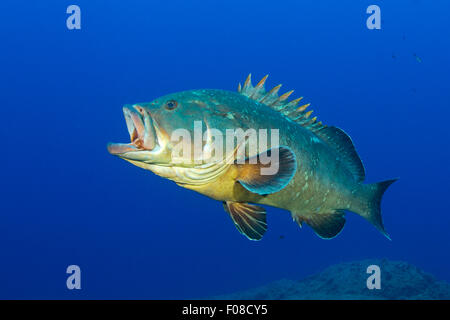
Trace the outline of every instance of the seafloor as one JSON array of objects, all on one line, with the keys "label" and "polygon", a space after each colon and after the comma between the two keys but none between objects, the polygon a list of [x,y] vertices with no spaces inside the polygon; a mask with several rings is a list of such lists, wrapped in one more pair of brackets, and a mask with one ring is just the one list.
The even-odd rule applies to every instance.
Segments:
[{"label": "seafloor", "polygon": [[[374,259],[361,261],[337,264],[330,267],[321,272],[301,280],[280,280],[261,287],[225,295],[212,297],[215,299],[245,300],[252,299],[290,300],[331,299],[337,300],[360,299],[366,300],[383,299],[411,299],[415,300],[450,299],[450,283],[438,280],[433,276],[406,262],[392,261],[384,259]],[[369,290],[366,285],[368,276],[367,267],[371,265],[379,265],[381,272],[381,288]]]}]

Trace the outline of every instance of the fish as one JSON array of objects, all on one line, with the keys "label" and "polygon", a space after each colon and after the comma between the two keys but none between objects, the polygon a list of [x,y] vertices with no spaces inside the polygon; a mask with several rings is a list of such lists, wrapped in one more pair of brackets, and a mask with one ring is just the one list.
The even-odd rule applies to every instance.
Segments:
[{"label": "fish", "polygon": [[418,63],[422,63],[422,59],[415,53],[413,55],[416,60]]},{"label": "fish", "polygon": [[[391,239],[384,227],[381,212],[381,199],[386,190],[397,178],[370,184],[365,183],[365,169],[350,137],[341,128],[326,125],[311,115],[310,103],[302,104],[302,97],[289,101],[292,90],[279,95],[281,84],[270,90],[265,89],[266,76],[253,87],[250,73],[242,86],[239,82],[238,92],[218,89],[197,89],[173,93],[157,98],[151,102],[128,104],[122,107],[130,139],[130,143],[108,143],[107,148],[109,153],[163,178],[171,180],[181,187],[197,192],[222,203],[224,209],[239,232],[250,240],[261,240],[267,229],[267,207],[275,207],[289,211],[293,220],[301,227],[307,224],[321,239],[333,239],[342,231],[346,221],[345,216],[348,212],[356,213],[367,220],[386,237]],[[245,133],[242,139],[236,139],[236,134],[224,148],[223,139],[228,139],[229,133],[236,133],[239,129]],[[251,139],[249,132],[263,132],[258,141]]]}]

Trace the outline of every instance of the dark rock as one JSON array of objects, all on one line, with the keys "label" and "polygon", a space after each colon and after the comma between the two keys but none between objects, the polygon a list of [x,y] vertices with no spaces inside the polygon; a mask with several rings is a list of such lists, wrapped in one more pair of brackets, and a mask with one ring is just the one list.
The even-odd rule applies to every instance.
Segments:
[{"label": "dark rock", "polygon": [[[217,299],[244,300],[249,299],[268,299],[272,300],[285,299],[337,299],[341,300],[354,299],[428,299],[450,299],[450,283],[436,280],[433,276],[406,262],[389,261],[385,259],[380,260],[367,260],[334,265],[321,272],[301,280],[280,280],[261,287],[232,294],[213,297]],[[368,290],[366,283],[367,279],[370,275],[366,272],[369,265],[378,265],[381,270],[381,289]]]}]

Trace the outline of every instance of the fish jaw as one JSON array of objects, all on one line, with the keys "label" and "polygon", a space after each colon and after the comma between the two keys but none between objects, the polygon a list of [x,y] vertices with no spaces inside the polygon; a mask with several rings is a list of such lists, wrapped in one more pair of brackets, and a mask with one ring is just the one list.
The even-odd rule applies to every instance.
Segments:
[{"label": "fish jaw", "polygon": [[123,111],[130,139],[130,143],[110,143],[106,146],[110,154],[117,156],[126,160],[139,161],[149,163],[156,162],[163,149],[164,140],[163,142],[160,138],[161,137],[155,129],[154,121],[149,110],[139,105],[124,106]]}]

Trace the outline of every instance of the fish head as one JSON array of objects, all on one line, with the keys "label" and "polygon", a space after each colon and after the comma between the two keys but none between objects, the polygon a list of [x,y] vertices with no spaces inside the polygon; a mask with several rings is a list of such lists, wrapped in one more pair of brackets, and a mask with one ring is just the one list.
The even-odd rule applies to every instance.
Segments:
[{"label": "fish head", "polygon": [[[264,155],[258,156],[260,151],[255,128],[252,135],[247,136],[245,124],[250,126],[244,112],[240,111],[248,100],[241,95],[218,90],[191,90],[164,96],[148,103],[140,103],[124,106],[123,110],[131,142],[124,144],[111,142],[108,146],[109,152],[139,167],[153,172],[158,175],[171,180],[189,189],[212,183],[227,173],[232,191],[236,177],[241,177],[240,184],[250,192],[257,194],[267,194],[279,191],[287,185],[295,173],[296,169],[295,155],[290,148],[277,146],[271,143],[271,151]],[[270,184],[265,182],[268,175],[272,176]],[[266,144],[264,151],[268,151]],[[269,162],[258,161],[262,159]]]},{"label": "fish head", "polygon": [[[163,96],[147,103],[140,103],[124,106],[123,110],[130,138],[130,143],[108,143],[108,151],[112,154],[130,162],[137,166],[154,171],[155,166],[172,167],[196,167],[195,154],[195,148],[200,147],[202,153],[208,146],[208,138],[202,139],[208,135],[203,135],[210,127],[209,122],[213,121],[217,125],[217,120],[213,120],[217,108],[218,101],[210,98],[211,94],[204,90],[192,90]],[[179,146],[181,140],[188,144],[187,148],[192,151],[189,156],[183,155],[183,161],[179,161]],[[221,124],[225,126],[234,126],[230,123]],[[198,137],[199,126],[202,135]],[[194,141],[200,139],[200,144]],[[231,119],[224,119],[225,122]],[[177,161],[173,158],[177,156]]]}]

